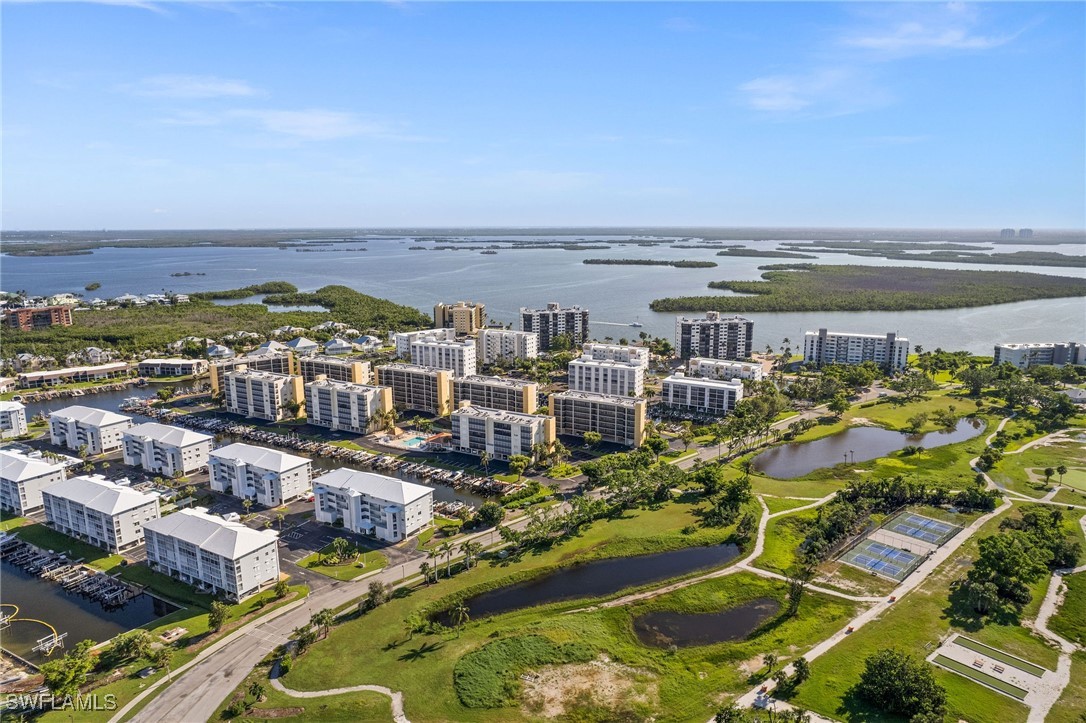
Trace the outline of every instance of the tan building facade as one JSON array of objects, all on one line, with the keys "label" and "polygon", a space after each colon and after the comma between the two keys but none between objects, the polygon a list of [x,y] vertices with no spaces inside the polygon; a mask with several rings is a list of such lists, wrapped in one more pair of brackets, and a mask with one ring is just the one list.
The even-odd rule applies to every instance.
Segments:
[{"label": "tan building facade", "polygon": [[458,335],[473,335],[484,326],[486,319],[485,305],[481,303],[460,301],[453,304],[438,303],[434,307],[434,326],[441,328],[453,328]]},{"label": "tan building facade", "polygon": [[585,432],[592,431],[600,433],[604,440],[633,447],[640,446],[646,435],[646,400],[573,391],[550,394],[550,411],[556,421],[556,433],[581,437]]},{"label": "tan building facade", "polygon": [[479,407],[529,414],[533,414],[537,408],[538,387],[536,383],[494,376],[474,375],[455,378],[453,382],[453,401],[456,408],[467,402]]},{"label": "tan building facade", "polygon": [[376,367],[376,380],[378,385],[392,388],[393,404],[398,408],[423,411],[440,416],[448,415],[452,409],[452,388],[451,375],[448,370],[436,369],[410,364],[389,364]]}]

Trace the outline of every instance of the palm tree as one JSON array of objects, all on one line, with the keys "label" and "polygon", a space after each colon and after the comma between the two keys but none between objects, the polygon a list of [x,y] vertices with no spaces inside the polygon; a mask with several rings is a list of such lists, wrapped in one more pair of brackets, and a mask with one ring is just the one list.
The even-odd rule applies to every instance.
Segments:
[{"label": "palm tree", "polygon": [[457,629],[457,637],[459,638],[461,629],[470,619],[469,610],[462,600],[452,609],[452,619]]},{"label": "palm tree", "polygon": [[335,615],[332,609],[328,608],[324,608],[311,616],[310,624],[316,627],[322,632],[321,637],[326,637],[327,633],[334,621]]},{"label": "palm tree", "polygon": [[442,553],[439,546],[429,550],[427,554],[429,559],[434,561],[433,565],[434,577],[434,581],[437,582],[440,561]]},{"label": "palm tree", "polygon": [[486,476],[489,476],[489,467],[490,457],[489,453],[484,450],[480,455],[480,463],[484,468]]},{"label": "palm tree", "polygon": [[254,700],[259,703],[265,694],[265,687],[258,681],[254,681],[250,686],[248,690],[249,695],[253,696]]},{"label": "palm tree", "polygon": [[249,499],[250,498],[246,498],[241,502],[247,516],[250,512],[251,508],[253,505],[253,500]]},{"label": "palm tree", "polygon": [[1045,482],[1045,488],[1050,484],[1050,479],[1056,472],[1055,468],[1050,467],[1044,468]]},{"label": "palm tree", "polygon": [[1062,486],[1062,480],[1064,476],[1068,470],[1066,466],[1061,464],[1056,467],[1056,471],[1059,475],[1060,479],[1059,481]]},{"label": "palm tree", "polygon": [[441,556],[445,556],[447,559],[447,577],[451,577],[451,559],[455,549],[451,542],[443,542],[437,549]]},{"label": "palm tree", "polygon": [[465,555],[465,565],[467,569],[471,569],[471,563],[474,557],[482,550],[482,546],[480,543],[469,541],[465,541],[458,547],[459,551]]},{"label": "palm tree", "polygon": [[429,585],[430,583],[430,575],[431,567],[430,563],[424,561],[419,565],[419,570],[423,577],[426,584]]},{"label": "palm tree", "polygon": [[285,513],[281,511],[276,513],[276,519],[278,523],[280,531],[282,530],[283,524],[285,520]]}]

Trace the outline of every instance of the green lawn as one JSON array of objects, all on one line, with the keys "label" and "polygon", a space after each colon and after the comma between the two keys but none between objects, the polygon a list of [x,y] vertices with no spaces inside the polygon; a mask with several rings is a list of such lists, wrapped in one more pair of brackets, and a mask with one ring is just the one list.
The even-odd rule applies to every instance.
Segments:
[{"label": "green lawn", "polygon": [[773,514],[813,504],[816,501],[812,499],[791,499],[784,497],[779,497],[766,494],[763,498],[772,515]]},{"label": "green lawn", "polygon": [[[990,521],[932,574],[919,588],[886,609],[878,619],[857,631],[812,663],[812,678],[801,686],[793,702],[805,708],[843,720],[859,720],[870,713],[846,694],[858,678],[866,657],[884,647],[895,647],[921,658],[926,657],[948,630],[967,634],[970,638],[1054,670],[1057,663],[1057,653],[1027,629],[1010,620],[1005,624],[979,621],[970,610],[952,605],[949,599],[950,583],[963,575],[977,554],[977,538],[998,533],[999,522],[1014,510]],[[962,718],[980,723],[1006,723],[1026,720],[1026,709],[1011,699],[946,671],[935,670],[936,679],[948,690],[948,713],[955,719]],[[1043,594],[1045,580],[1033,587],[1034,608]],[[1023,617],[1031,614],[1028,606]]]},{"label": "green lawn", "polygon": [[[254,723],[267,720],[272,717],[278,720],[339,721],[354,723],[365,721],[387,721],[392,719],[391,701],[386,695],[366,691],[313,698],[296,698],[274,689],[268,681],[270,665],[263,663],[255,668],[219,708],[210,720],[215,721],[225,719],[224,711],[233,700],[244,697],[252,706],[249,712],[231,719],[240,723]],[[265,699],[257,704],[247,690],[256,681],[263,686]]]},{"label": "green lawn", "polygon": [[[1064,477],[1064,484],[1073,487],[1086,481],[1086,453],[1081,442],[1069,441],[1056,444],[1038,445],[1018,454],[1005,455],[1003,459],[989,474],[996,483],[1009,489],[1029,496],[1040,497],[1047,493],[1052,486],[1059,483],[1059,474],[1051,477],[1049,489],[1044,488],[1044,469],[1065,465],[1069,470]],[[1086,491],[1086,483],[1082,487]]]},{"label": "green lawn", "polygon": [[1063,603],[1056,614],[1051,619],[1049,625],[1052,630],[1066,639],[1081,645],[1086,645],[1086,572],[1065,576],[1064,581],[1067,587]]},{"label": "green lawn", "polygon": [[[365,683],[381,684],[404,692],[406,712],[412,721],[503,721],[525,717],[517,707],[482,709],[462,706],[451,683],[453,668],[461,657],[493,640],[528,634],[542,636],[556,644],[576,642],[638,672],[650,691],[638,710],[660,721],[704,720],[711,715],[722,692],[746,691],[752,683],[749,670],[739,666],[766,651],[775,651],[784,659],[789,659],[841,626],[856,611],[853,603],[808,593],[794,619],[775,615],[745,640],[669,650],[642,645],[633,633],[633,618],[656,609],[692,613],[721,611],[755,599],[768,598],[784,603],[787,585],[745,573],[710,580],[635,605],[561,615],[553,613],[583,604],[561,604],[512,613],[468,624],[459,637],[454,632],[409,636],[402,627],[402,619],[440,593],[441,585],[420,588],[332,631],[327,643],[319,643],[295,663],[283,682],[295,689],[314,690]],[[584,701],[567,700],[566,717],[571,720],[612,720],[619,713],[593,705],[591,718]],[[505,670],[515,693],[521,668]],[[352,661],[367,660],[365,667],[354,665]]]},{"label": "green lawn", "polygon": [[1049,712],[1046,723],[1082,723],[1084,714],[1086,714],[1086,651],[1078,651],[1072,655],[1072,663],[1070,681],[1057,702]]},{"label": "green lawn", "polygon": [[760,568],[784,574],[795,565],[797,548],[806,537],[806,525],[817,518],[818,509],[816,508],[771,519],[767,525],[765,542],[762,555],[754,561],[754,565]]},{"label": "green lawn", "polygon": [[330,544],[318,553],[314,553],[303,558],[297,563],[299,566],[341,581],[349,581],[371,572],[384,568],[388,563],[387,556],[376,550],[362,551],[360,555],[356,549],[348,553],[348,561],[341,564],[329,564],[320,562],[322,555],[326,556],[333,553],[332,545]]}]

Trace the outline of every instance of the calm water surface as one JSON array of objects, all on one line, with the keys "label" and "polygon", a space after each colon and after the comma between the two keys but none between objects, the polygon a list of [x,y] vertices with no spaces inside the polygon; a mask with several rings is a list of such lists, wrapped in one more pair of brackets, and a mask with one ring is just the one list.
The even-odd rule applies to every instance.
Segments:
[{"label": "calm water surface", "polygon": [[791,479],[805,475],[815,470],[845,462],[862,462],[886,456],[909,445],[931,448],[968,440],[981,434],[986,427],[982,420],[963,418],[958,421],[954,430],[933,432],[919,435],[909,435],[904,433],[871,426],[852,427],[834,435],[810,442],[794,443],[779,446],[757,455],[752,461],[753,468],[758,472],[780,479]]},{"label": "calm water surface", "polygon": [[[590,308],[594,337],[636,338],[639,331],[672,339],[676,315],[649,311],[648,302],[659,297],[724,293],[707,289],[707,282],[724,279],[752,280],[760,278],[759,266],[788,259],[716,257],[714,249],[672,249],[667,242],[655,247],[615,246],[608,250],[570,251],[559,249],[503,250],[492,256],[473,251],[409,251],[412,241],[372,240],[366,252],[301,253],[267,248],[101,249],[90,255],[59,257],[3,257],[3,288],[22,289],[39,294],[81,290],[88,282],[99,281],[103,287],[87,296],[113,297],[126,293],[186,292],[237,287],[269,280],[287,280],[306,292],[328,284],[343,284],[365,293],[413,306],[429,314],[436,300],[476,299],[485,303],[489,317],[518,325],[518,308],[555,301]],[[896,332],[929,349],[938,347],[990,354],[996,342],[1058,340],[1086,336],[1086,321],[1081,298],[1024,302],[971,309],[903,312],[762,313],[748,315],[755,320],[755,348],[777,347],[787,336],[795,349],[804,332],[822,327],[864,333]],[[582,264],[589,257],[713,260],[720,265],[708,269]],[[963,268],[1032,272],[1083,278],[1082,269],[907,262],[911,266],[946,269]],[[822,253],[819,262],[894,267],[906,262]],[[1031,249],[1082,254],[1082,248],[1072,244]],[[205,272],[206,276],[170,277],[178,271]],[[494,243],[495,238],[477,238],[479,244]],[[582,237],[605,242],[607,238]]]},{"label": "calm water surface", "polygon": [[746,637],[780,610],[779,602],[770,598],[760,598],[738,606],[715,613],[688,614],[669,611],[655,611],[640,616],[633,621],[634,632],[643,644],[662,648],[671,646],[686,647],[738,640]]}]

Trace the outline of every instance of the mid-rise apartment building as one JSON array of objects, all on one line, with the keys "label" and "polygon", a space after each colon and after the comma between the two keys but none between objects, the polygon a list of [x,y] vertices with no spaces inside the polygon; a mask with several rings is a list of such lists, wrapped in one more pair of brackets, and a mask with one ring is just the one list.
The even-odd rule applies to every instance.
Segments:
[{"label": "mid-rise apartment building", "polygon": [[517,379],[479,375],[454,378],[453,383],[453,403],[457,408],[466,402],[479,407],[531,414],[536,411],[538,399],[538,387],[536,383]]},{"label": "mid-rise apartment building", "polygon": [[392,336],[396,356],[400,358],[408,358],[411,353],[411,345],[417,341],[456,341],[456,331],[452,328],[436,328],[430,329],[397,333]]},{"label": "mid-rise apartment building", "polygon": [[753,338],[753,321],[741,316],[724,317],[715,311],[707,311],[704,317],[676,317],[676,348],[681,358],[704,357],[716,359],[743,360],[751,357]]},{"label": "mid-rise apartment building", "polygon": [[869,361],[891,370],[898,370],[906,367],[910,341],[892,332],[884,335],[832,332],[822,327],[817,332],[806,332],[804,340],[804,362],[822,366],[828,364],[858,364]]},{"label": "mid-rise apartment building", "polygon": [[0,453],[0,507],[17,515],[24,516],[43,507],[42,490],[65,479],[66,463],[50,461],[39,452],[26,453],[15,449],[2,449]]},{"label": "mid-rise apartment building", "polygon": [[62,533],[115,553],[137,546],[144,541],[144,525],[159,517],[159,495],[142,493],[128,486],[113,482],[100,475],[74,477],[54,483],[41,491],[47,523]]},{"label": "mid-rise apartment building", "polygon": [[570,390],[589,392],[600,394],[623,396],[641,396],[644,391],[644,381],[645,367],[638,363],[618,361],[604,361],[583,357],[571,360],[568,366],[568,382]]},{"label": "mid-rise apartment building", "polygon": [[19,373],[16,378],[18,387],[25,389],[56,386],[62,384],[76,383],[107,380],[127,377],[130,368],[126,362],[114,362],[92,366],[79,366]]},{"label": "mid-rise apartment building", "polygon": [[512,362],[518,359],[533,359],[538,357],[539,349],[538,335],[534,332],[487,328],[479,330],[477,337],[477,355],[483,364],[492,364],[500,362]]},{"label": "mid-rise apartment building", "polygon": [[73,322],[71,306],[57,305],[42,307],[32,307],[7,310],[7,325],[11,328],[26,331],[31,331],[52,326],[71,326]]},{"label": "mid-rise apartment building", "polygon": [[0,405],[0,439],[17,437],[28,433],[28,427],[26,418],[25,407],[22,403],[13,401],[2,401]]},{"label": "mid-rise apartment building", "polygon": [[148,522],[145,529],[147,561],[151,568],[216,595],[220,594],[235,602],[241,601],[276,583],[280,576],[277,542],[278,533],[272,529],[259,530],[209,514],[205,508],[198,507],[178,511],[166,517]]},{"label": "mid-rise apartment building", "polygon": [[637,447],[644,441],[646,430],[646,400],[629,397],[611,396],[575,391],[550,394],[549,402],[551,414],[555,417],[557,434],[582,437],[585,432],[592,431],[600,433],[603,440],[629,446]]},{"label": "mid-rise apartment building", "polygon": [[733,379],[747,379],[760,382],[764,377],[764,370],[762,364],[756,363],[694,357],[688,361],[687,370],[689,375],[712,379],[728,380]]},{"label": "mid-rise apartment building", "polygon": [[391,388],[336,381],[319,376],[316,380],[305,385],[307,423],[335,430],[349,431],[359,434],[367,434],[377,430],[382,425],[385,413],[393,409],[393,394]]},{"label": "mid-rise apartment building", "polygon": [[121,448],[123,432],[131,426],[131,418],[104,410],[74,404],[51,413],[49,418],[50,436],[52,444],[78,451],[84,444],[89,455],[98,455]]},{"label": "mid-rise apartment building", "polygon": [[547,351],[552,349],[555,338],[565,336],[573,347],[580,346],[588,339],[589,329],[589,311],[578,306],[563,308],[559,303],[551,302],[543,309],[530,309],[523,306],[520,310],[522,331],[537,333],[538,337],[538,348],[542,351]]},{"label": "mid-rise apartment building", "polygon": [[392,388],[393,402],[397,408],[422,411],[441,416],[449,414],[452,409],[452,389],[450,371],[409,364],[400,364],[396,363],[376,367],[377,385]]},{"label": "mid-rise apartment building", "polygon": [[299,498],[310,489],[312,480],[311,460],[275,450],[242,443],[234,443],[212,451],[209,456],[210,485],[213,490],[232,494],[236,497],[250,500],[267,507],[273,507]]},{"label": "mid-rise apartment building", "polygon": [[582,358],[592,359],[599,361],[613,361],[636,364],[647,369],[650,362],[650,350],[646,347],[613,344],[595,343],[588,343],[583,346]]},{"label": "mid-rise apartment building", "polygon": [[1072,365],[1086,365],[1086,344],[1074,342],[1059,342],[1055,343],[1008,343],[994,345],[994,365],[1009,363],[1021,369],[1027,369],[1034,366],[1047,365],[1059,366]]},{"label": "mid-rise apartment building", "polygon": [[464,341],[430,340],[423,339],[412,343],[410,349],[412,363],[416,365],[449,370],[456,376],[474,375],[477,370],[476,348],[474,340],[470,339]]},{"label": "mid-rise apartment building", "polygon": [[434,307],[434,326],[441,328],[453,328],[458,335],[473,335],[485,325],[486,319],[485,304],[474,302],[459,301],[454,304],[437,303]]},{"label": "mid-rise apartment building", "polygon": [[299,358],[301,376],[305,384],[312,382],[322,376],[331,381],[347,382],[355,384],[370,384],[372,380],[371,364],[359,358],[341,357],[326,355],[314,355]]},{"label": "mid-rise apartment building", "polygon": [[386,542],[399,542],[430,525],[433,519],[433,489],[428,487],[373,473],[341,468],[317,477],[314,484],[316,519],[320,522],[330,524],[340,521],[346,529],[359,534],[371,535]]},{"label": "mid-rise apartment building", "polygon": [[261,371],[252,371],[241,365],[234,371],[227,373],[224,378],[224,388],[226,411],[244,416],[273,421],[294,418],[299,415],[290,407],[295,402],[299,407],[299,411],[304,402],[303,382],[300,376]]},{"label": "mid-rise apartment building", "polygon": [[452,413],[452,447],[455,451],[477,455],[487,453],[491,459],[506,460],[513,455],[523,455],[535,460],[537,445],[542,445],[549,451],[555,440],[555,421],[554,417],[491,409],[465,404]]},{"label": "mid-rise apartment building", "polygon": [[133,426],[123,432],[122,439],[122,450],[125,464],[141,467],[150,472],[170,478],[189,474],[207,466],[214,437],[183,428],[151,422]]},{"label": "mid-rise apartment building", "polygon": [[743,397],[743,385],[741,380],[723,380],[706,378],[688,377],[679,372],[664,379],[662,383],[661,404],[671,408],[691,410],[706,414],[722,416],[732,412],[737,404]]},{"label": "mid-rise apartment building", "polygon": [[278,374],[291,375],[295,372],[293,352],[285,351],[279,352],[267,352],[219,360],[211,364],[210,370],[211,374],[210,378],[213,394],[218,394],[224,391],[225,375],[243,366],[249,371],[264,371]]},{"label": "mid-rise apartment building", "polygon": [[174,358],[156,358],[140,361],[137,368],[139,376],[148,377],[198,376],[207,373],[209,369],[209,363],[202,359]]}]

